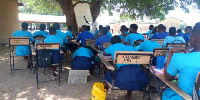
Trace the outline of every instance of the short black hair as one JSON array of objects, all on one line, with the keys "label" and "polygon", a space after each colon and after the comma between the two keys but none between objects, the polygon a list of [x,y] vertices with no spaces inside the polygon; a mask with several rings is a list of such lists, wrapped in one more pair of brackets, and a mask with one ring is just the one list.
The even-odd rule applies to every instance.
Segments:
[{"label": "short black hair", "polygon": [[196,23],[192,30],[192,34],[198,34],[200,37],[200,22],[199,22],[197,23]]},{"label": "short black hair", "polygon": [[121,26],[121,30],[126,31],[126,27],[127,26],[123,25]]},{"label": "short black hair", "polygon": [[87,26],[86,30],[89,31],[90,31],[90,26]]},{"label": "short black hair", "polygon": [[155,26],[151,25],[149,26],[149,30],[152,30],[154,27]]},{"label": "short black hair", "polygon": [[28,29],[28,23],[24,22],[23,22],[21,27],[23,28],[21,29]]},{"label": "short black hair", "polygon": [[40,30],[45,30],[46,26],[45,24],[40,24]]},{"label": "short black hair", "polygon": [[102,35],[106,35],[108,31],[106,27],[102,27],[100,31],[104,34]]},{"label": "short black hair", "polygon": [[101,25],[99,25],[99,30],[103,28],[103,26]]},{"label": "short black hair", "polygon": [[129,28],[126,28],[126,31],[129,31]]},{"label": "short black hair", "polygon": [[60,24],[56,22],[57,23],[53,23],[53,27],[57,28],[56,29],[56,30],[60,30]]},{"label": "short black hair", "polygon": [[177,33],[181,33],[182,31],[183,30],[179,29],[178,28]]},{"label": "short black hair", "polygon": [[106,27],[108,31],[110,30],[110,26],[108,24]]},{"label": "short black hair", "polygon": [[176,34],[176,28],[174,27],[170,27],[169,32],[169,33],[171,36],[175,36]]},{"label": "short black hair", "polygon": [[49,33],[56,33],[56,28],[54,27],[50,27],[49,29]]},{"label": "short black hair", "polygon": [[121,43],[121,38],[118,36],[116,35],[112,37],[110,41],[111,43],[112,44]]},{"label": "short black hair", "polygon": [[130,28],[133,28],[136,32],[138,28],[138,25],[136,24],[132,24],[131,23]]},{"label": "short black hair", "polygon": [[185,27],[190,30],[191,31],[192,31],[192,27],[190,26]]},{"label": "short black hair", "polygon": [[82,25],[81,27],[86,30],[87,28],[87,26],[86,25]]},{"label": "short black hair", "polygon": [[165,26],[163,24],[159,24],[157,28],[158,28],[158,30],[164,31]]}]

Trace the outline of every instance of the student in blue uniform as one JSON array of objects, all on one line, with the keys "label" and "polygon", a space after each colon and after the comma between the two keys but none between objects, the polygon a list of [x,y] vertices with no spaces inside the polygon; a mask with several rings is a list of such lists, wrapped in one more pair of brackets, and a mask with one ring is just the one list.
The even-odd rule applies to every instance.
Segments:
[{"label": "student in blue uniform", "polygon": [[155,26],[152,32],[152,33],[149,34],[148,39],[149,40],[151,40],[152,36],[157,33],[157,26]]},{"label": "student in blue uniform", "polygon": [[151,34],[154,28],[154,26],[152,25],[149,26],[149,32],[148,30],[145,34],[144,32],[144,35],[147,35],[147,37]]},{"label": "student in blue uniform", "polygon": [[[30,62],[31,48],[28,46],[16,46],[16,55],[19,56],[24,56],[24,58],[27,62],[27,68],[30,68]],[[19,31],[19,30],[14,32],[12,35],[14,37],[30,37],[30,40],[34,46],[34,39],[32,34],[30,34],[32,33],[27,31],[28,29],[28,23],[24,22],[24,24],[23,22],[21,28],[23,29]]]},{"label": "student in blue uniform", "polygon": [[63,44],[67,44],[68,42],[67,38],[67,34],[62,32],[61,32],[59,23],[53,23],[53,27],[55,27],[57,32],[56,35],[57,36],[61,37],[63,42]]},{"label": "student in blue uniform", "polygon": [[81,26],[81,33],[79,33],[76,41],[78,44],[80,40],[81,41],[81,45],[84,46],[85,44],[85,40],[88,39],[94,39],[94,35],[86,30],[88,28],[86,27],[88,26],[85,25]]},{"label": "student in blue uniform", "polygon": [[105,42],[110,42],[111,37],[109,36],[107,36],[107,29],[108,28],[104,27],[100,30],[100,34],[101,36],[97,38],[95,43],[95,47],[98,48],[99,45],[100,49],[102,49],[102,43]]},{"label": "student in blue uniform", "polygon": [[164,26],[164,31],[163,31],[166,36],[169,36],[169,32],[166,31],[166,26]]},{"label": "student in blue uniform", "polygon": [[[166,79],[167,80],[171,82],[178,73],[179,78],[178,79],[179,82],[178,85],[180,89],[192,96],[193,94],[193,90],[196,79],[198,72],[200,72],[200,22],[199,22],[197,23],[196,23],[192,31],[192,33],[190,38],[190,42],[191,46],[195,49],[192,50],[188,48],[173,48],[169,50],[168,57],[165,68],[164,69],[164,75]],[[165,90],[162,97],[162,100],[183,100],[183,98],[178,94],[170,88],[169,88]],[[190,53],[185,53],[188,52],[191,51]],[[200,96],[200,92],[199,90],[199,94]]]},{"label": "student in blue uniform", "polygon": [[90,31],[90,25],[89,27],[88,25],[86,30],[91,33],[92,33],[92,34],[95,38],[95,34]]},{"label": "student in blue uniform", "polygon": [[166,47],[167,45],[167,43],[185,43],[185,41],[183,37],[176,37],[176,28],[174,27],[170,27],[169,31],[169,35],[171,36],[167,36],[164,41],[163,43],[163,47]]},{"label": "student in blue uniform", "polygon": [[111,37],[112,37],[112,33],[110,31],[110,26],[108,26],[110,25],[106,26],[107,30],[108,30],[107,35]]},{"label": "student in blue uniform", "polygon": [[118,36],[122,39],[120,40],[125,40],[127,35],[126,32],[126,26],[124,25],[122,25],[120,30],[121,34]]},{"label": "student in blue uniform", "polygon": [[90,70],[90,74],[92,75],[92,58],[93,54],[91,50],[85,47],[81,47],[77,49],[73,54],[73,58],[71,66],[72,70]]},{"label": "student in blue uniform", "polygon": [[182,36],[186,35],[181,31],[183,30],[179,29],[177,31],[177,35],[176,36],[184,37]]},{"label": "student in blue uniform", "polygon": [[[138,65],[132,65],[122,64],[118,64],[120,65],[116,65],[118,70],[115,71],[115,79],[114,86],[119,88],[123,90],[127,90],[126,100],[131,100],[131,95],[133,90],[140,90],[147,86],[148,80],[145,74],[140,69]],[[119,36],[113,36],[111,39],[111,43],[113,44],[106,48],[103,54],[106,55],[111,55],[114,60],[115,52],[116,51],[137,51],[137,49],[132,46],[128,46],[121,43],[121,40]],[[112,84],[112,80],[113,72],[109,71],[111,72],[106,73],[104,77],[104,81],[105,80],[111,84]],[[105,89],[109,90],[109,87],[107,83],[105,83]],[[138,79],[134,78],[136,77],[141,77]],[[133,85],[134,84],[136,85]]]},{"label": "student in blue uniform", "polygon": [[145,40],[144,36],[142,34],[138,33],[137,32],[138,27],[137,24],[131,24],[130,27],[130,31],[129,29],[130,34],[126,37],[125,42],[125,44],[130,43],[131,46],[133,46],[135,40],[140,40],[138,39]]},{"label": "student in blue uniform", "polygon": [[169,35],[164,32],[165,26],[163,24],[159,24],[157,28],[157,33],[152,36],[151,39],[165,39],[167,35],[168,36]]},{"label": "student in blue uniform", "polygon": [[72,39],[72,27],[70,26],[68,26],[68,32],[67,30],[66,34],[70,39]]},{"label": "student in blue uniform", "polygon": [[190,35],[192,31],[192,27],[191,26],[187,26],[185,29],[185,35],[182,37],[185,39],[186,43],[188,43],[190,38]]},{"label": "student in blue uniform", "polygon": [[99,30],[96,30],[95,32],[95,36],[99,36],[100,34],[100,30],[104,27],[101,25],[99,25]]},{"label": "student in blue uniform", "polygon": [[161,48],[161,45],[155,41],[152,41],[148,40],[143,42],[138,46],[137,45],[137,50],[140,51],[142,51],[153,52],[154,48]]},{"label": "student in blue uniform", "polygon": [[42,36],[40,35],[44,36],[47,36],[48,34],[49,33],[45,31],[46,26],[44,25],[46,24],[40,24],[40,31],[37,31],[32,35],[37,36]]},{"label": "student in blue uniform", "polygon": [[[46,37],[44,41],[44,43],[60,43],[60,46],[63,46],[62,38],[58,36],[56,36],[56,28],[54,27],[50,27],[49,30],[49,36]],[[60,63],[58,62],[62,60],[62,56],[58,57],[60,55],[58,55],[60,51],[58,50],[52,50],[51,52],[53,56],[53,60],[52,64],[55,64]],[[54,66],[50,66],[50,68],[53,72],[53,74],[52,78],[57,78],[58,76],[56,71],[56,67]],[[59,58],[61,59],[58,59]]]}]

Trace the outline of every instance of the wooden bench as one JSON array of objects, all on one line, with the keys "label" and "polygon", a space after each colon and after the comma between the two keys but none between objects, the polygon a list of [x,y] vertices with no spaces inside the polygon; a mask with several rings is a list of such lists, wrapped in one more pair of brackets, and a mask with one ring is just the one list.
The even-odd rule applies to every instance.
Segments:
[{"label": "wooden bench", "polygon": [[167,43],[167,46],[168,48],[173,47],[187,47],[187,43]]},{"label": "wooden bench", "polygon": [[94,39],[86,39],[85,42],[85,46],[91,46],[91,47],[95,45],[95,41],[97,40]]},{"label": "wooden bench", "polygon": [[162,47],[164,40],[164,39],[151,39],[151,41],[155,41],[158,42]]}]

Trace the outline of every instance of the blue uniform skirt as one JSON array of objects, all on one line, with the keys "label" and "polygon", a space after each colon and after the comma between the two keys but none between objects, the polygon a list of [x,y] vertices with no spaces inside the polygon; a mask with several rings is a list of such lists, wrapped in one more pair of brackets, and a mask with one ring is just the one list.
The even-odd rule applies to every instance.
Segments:
[{"label": "blue uniform skirt", "polygon": [[52,50],[51,52],[53,59],[52,60],[52,64],[56,64],[60,62],[61,60],[62,62],[63,57],[61,54],[59,57],[59,52],[61,51],[58,50]]},{"label": "blue uniform skirt", "polygon": [[[125,66],[121,66],[120,69],[116,70],[115,73],[115,78],[114,76],[115,81],[114,82],[114,86],[120,88],[122,90],[127,90],[131,91],[136,90],[140,90],[146,87],[148,83],[148,79],[146,75],[143,71],[141,71],[139,66],[137,65],[123,65]],[[104,81],[105,80],[111,84],[112,84],[112,82],[113,72],[111,71],[107,73],[106,73],[104,77]]]},{"label": "blue uniform skirt", "polygon": [[91,69],[92,63],[92,62],[91,58],[83,56],[76,56],[73,60],[71,66],[72,70],[87,70]]}]

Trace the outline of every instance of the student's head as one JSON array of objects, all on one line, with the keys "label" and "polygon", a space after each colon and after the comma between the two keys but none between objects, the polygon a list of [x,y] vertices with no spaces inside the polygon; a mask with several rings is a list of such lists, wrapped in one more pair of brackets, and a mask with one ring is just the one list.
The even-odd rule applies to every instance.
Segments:
[{"label": "student's head", "polygon": [[56,28],[54,27],[50,27],[49,30],[49,34],[52,35],[56,35]]},{"label": "student's head", "polygon": [[56,30],[60,30],[60,24],[56,22],[57,23],[53,23],[53,27],[57,28],[56,29]]},{"label": "student's head", "polygon": [[163,27],[166,27],[162,24],[159,24],[157,28],[157,32],[159,33],[163,33],[165,28]]},{"label": "student's head", "polygon": [[45,24],[40,24],[40,30],[43,31],[44,31],[46,27]]},{"label": "student's head", "polygon": [[101,28],[100,33],[100,35],[106,35],[108,31],[106,27],[102,27],[104,28]]},{"label": "student's head", "polygon": [[155,34],[157,31],[157,26],[155,27],[154,28],[152,32],[152,34]]},{"label": "student's head", "polygon": [[151,24],[149,27],[149,30],[153,30],[154,28],[153,24],[152,26]]},{"label": "student's head", "polygon": [[198,22],[198,24],[197,22],[193,28],[192,33],[190,37],[190,44],[193,48],[194,47],[195,50],[200,50],[200,22]]},{"label": "student's head", "polygon": [[118,36],[116,35],[112,37],[110,41],[111,43],[112,44],[121,43],[121,38]]},{"label": "student's head", "polygon": [[68,26],[68,30],[72,31],[72,26]]},{"label": "student's head", "polygon": [[100,30],[104,27],[102,25],[99,25],[99,30]]},{"label": "student's head", "polygon": [[183,30],[179,29],[178,28],[177,33],[182,33],[182,31]]},{"label": "student's head", "polygon": [[87,26],[86,30],[89,31],[90,31],[90,26]]},{"label": "student's head", "polygon": [[138,26],[137,24],[131,24],[130,27],[129,31],[130,33],[134,33],[137,32]]},{"label": "student's head", "polygon": [[192,27],[191,26],[187,26],[185,29],[185,33],[188,34],[192,32]]},{"label": "student's head", "polygon": [[170,27],[169,32],[170,37],[171,36],[175,36],[176,34],[176,28],[174,27]]},{"label": "student's head", "polygon": [[120,29],[120,30],[122,34],[126,32],[126,26],[124,25],[122,25]]},{"label": "student's head", "polygon": [[22,30],[27,31],[28,29],[28,23],[24,22],[23,22],[21,26]]},{"label": "student's head", "polygon": [[110,30],[110,26],[108,24],[106,27],[108,31]]},{"label": "student's head", "polygon": [[86,31],[87,27],[86,25],[82,25],[81,28],[81,32]]}]

